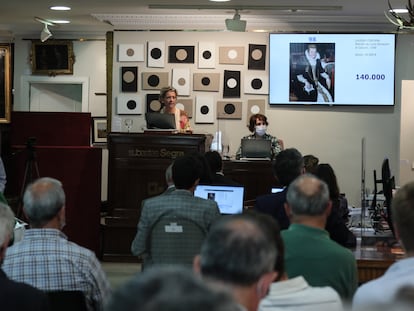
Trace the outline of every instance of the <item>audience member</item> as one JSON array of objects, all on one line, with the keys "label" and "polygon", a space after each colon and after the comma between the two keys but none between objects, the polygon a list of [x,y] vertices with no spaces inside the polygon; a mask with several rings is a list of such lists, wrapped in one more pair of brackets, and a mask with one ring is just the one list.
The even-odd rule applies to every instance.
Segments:
[{"label": "audience member", "polygon": [[349,213],[346,199],[341,196],[336,176],[332,167],[328,164],[322,163],[316,168],[315,175],[326,183],[328,187],[330,199],[332,203],[331,212],[327,220],[326,229],[330,234],[331,239],[346,247],[354,247],[356,244],[356,238],[352,232],[347,228],[346,221]]},{"label": "audience member", "polygon": [[249,311],[256,311],[260,300],[266,296],[270,285],[275,278],[277,274],[273,269],[277,254],[275,245],[267,230],[263,229],[262,223],[257,218],[247,214],[237,214],[239,215],[224,216],[213,225],[205,240],[201,249],[200,255],[195,257],[194,262],[194,269],[201,274],[203,278],[213,286],[225,290],[230,290],[233,296],[243,308]]},{"label": "audience member", "polygon": [[306,174],[299,177],[290,185],[287,194],[286,212],[290,217],[292,223],[287,230],[282,231],[282,236],[286,249],[285,263],[288,277],[303,276],[311,286],[330,286],[336,290],[343,300],[347,301],[351,299],[357,287],[357,272],[356,261],[351,251],[341,246],[329,238],[329,233],[324,229],[332,205],[329,199],[329,191],[326,183],[311,175]]},{"label": "audience member", "polygon": [[356,292],[353,301],[353,307],[361,310],[372,305],[379,305],[389,303],[393,300],[398,291],[404,287],[410,286],[414,288],[414,182],[409,182],[397,191],[392,202],[392,211],[396,237],[399,241],[405,252],[406,258],[399,260],[390,266],[383,276],[368,282],[360,286]]},{"label": "audience member", "polygon": [[25,231],[23,240],[8,248],[3,267],[7,275],[13,280],[26,283],[44,291],[82,291],[85,295],[89,310],[102,310],[105,303],[110,294],[110,286],[98,260],[93,252],[74,243],[69,241],[61,230],[65,224],[65,195],[61,182],[55,179],[44,177],[36,180],[26,188],[23,198],[23,210],[29,221],[31,228]]},{"label": "audience member", "polygon": [[[6,311],[14,311],[18,310],[24,311],[29,310],[49,310],[48,298],[42,291],[23,283],[19,283],[9,279],[4,272],[0,268],[0,294],[1,310]],[[0,264],[3,262],[8,245],[13,242],[13,231],[15,223],[14,215],[10,207],[0,202]]]},{"label": "audience member", "polygon": [[164,194],[168,194],[176,189],[175,188],[174,182],[172,176],[172,169],[173,163],[171,163],[167,168],[165,172],[165,178],[167,186],[167,189],[162,193]]},{"label": "audience member", "polygon": [[136,275],[116,290],[110,300],[105,311],[240,311],[236,303],[229,294],[211,289],[188,269],[173,267],[160,267],[157,269],[150,269]]},{"label": "audience member", "polygon": [[240,186],[240,184],[225,176],[224,177],[223,170],[223,166],[222,159],[220,155],[217,151],[209,151],[204,154],[204,155],[208,163],[212,176],[212,180],[211,184],[214,185],[227,185]]},{"label": "audience member", "polygon": [[[252,134],[247,136],[244,136],[243,139],[264,139],[271,140],[271,157],[273,160],[279,152],[284,149],[283,141],[280,139],[267,133],[266,134],[268,124],[267,117],[262,114],[255,114],[250,117],[249,121],[248,128]],[[240,159],[242,154],[241,144],[236,153],[236,159]]]},{"label": "audience member", "polygon": [[319,159],[315,156],[310,154],[303,156],[304,161],[305,171],[306,173],[315,174],[316,169],[319,163]]},{"label": "audience member", "polygon": [[216,201],[200,198],[194,196],[194,191],[200,179],[202,171],[202,165],[196,156],[189,155],[177,158],[174,162],[172,168],[172,175],[176,190],[168,194],[146,199],[143,204],[140,219],[137,226],[137,233],[132,243],[131,248],[132,253],[137,256],[143,255],[144,259],[144,266],[148,267],[153,264],[148,248],[147,241],[152,227],[160,216],[170,211],[174,211],[175,215],[187,218],[194,221],[207,232],[212,224],[220,215]]},{"label": "audience member", "polygon": [[277,258],[275,262],[275,270],[278,275],[270,287],[269,294],[260,302],[259,311],[279,311],[296,310],[319,311],[340,311],[344,310],[341,299],[336,291],[332,288],[328,286],[322,287],[313,287],[309,285],[302,275],[289,279],[285,271],[284,262],[284,244],[281,237],[278,223],[272,217],[257,212],[257,216],[262,218],[263,226],[268,229],[270,234],[275,239],[274,243],[277,248]]},{"label": "audience member", "polygon": [[260,212],[268,214],[275,218],[278,222],[282,230],[288,228],[290,223],[289,219],[286,214],[284,208],[284,204],[286,201],[286,195],[288,186],[293,180],[304,172],[304,164],[302,155],[296,148],[289,148],[284,150],[283,150],[277,155],[273,164],[273,172],[280,185],[284,187],[284,190],[280,192],[260,196],[256,198],[255,206],[254,209]]},{"label": "audience member", "polygon": [[204,185],[209,185],[212,183],[213,175],[209,166],[209,164],[207,160],[204,155],[198,152],[196,152],[189,154],[192,156],[198,159],[201,164],[201,171],[199,181],[198,183]]}]

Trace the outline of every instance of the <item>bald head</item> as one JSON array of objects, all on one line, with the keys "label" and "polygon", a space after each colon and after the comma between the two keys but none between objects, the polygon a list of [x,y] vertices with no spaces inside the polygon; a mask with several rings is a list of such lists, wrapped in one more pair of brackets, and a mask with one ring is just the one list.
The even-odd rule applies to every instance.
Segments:
[{"label": "bald head", "polygon": [[289,205],[293,215],[316,216],[324,214],[328,207],[329,203],[329,191],[326,183],[314,176],[309,174],[307,174],[299,177],[292,182],[288,189],[287,196],[287,202]]}]

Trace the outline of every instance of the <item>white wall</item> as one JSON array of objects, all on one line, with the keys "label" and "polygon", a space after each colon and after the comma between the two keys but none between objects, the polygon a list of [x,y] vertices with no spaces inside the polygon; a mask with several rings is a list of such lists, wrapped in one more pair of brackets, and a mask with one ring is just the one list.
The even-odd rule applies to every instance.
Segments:
[{"label": "white wall", "polygon": [[[411,137],[412,133],[413,97],[412,90],[414,86],[408,83],[404,87],[406,91],[401,104],[401,80],[414,80],[414,64],[411,60],[414,49],[414,35],[399,35],[397,40],[396,75],[396,98],[394,107],[307,107],[303,106],[293,107],[270,107],[266,105],[266,114],[270,121],[269,132],[283,139],[286,147],[296,147],[304,154],[311,153],[319,157],[321,162],[330,163],[335,169],[341,190],[346,193],[350,203],[356,206],[360,206],[361,168],[361,138],[366,137],[366,185],[368,189],[373,190],[373,169],[380,170],[382,161],[385,156],[389,157],[392,171],[396,176],[397,184],[401,184],[414,178],[411,166],[414,159],[414,150]],[[249,43],[267,43],[267,34],[260,33],[166,32],[121,32],[115,34],[114,51],[118,43],[142,42],[164,40],[169,44],[193,44],[202,40],[208,41],[212,40],[219,45],[242,45],[247,47]],[[106,92],[105,83],[105,43],[100,41],[74,42],[76,60],[74,68],[74,75],[90,77],[89,106],[93,116],[105,115],[106,111],[105,97],[93,95],[97,92]],[[247,125],[247,98],[261,98],[261,96],[242,95],[243,107],[242,120],[220,120],[214,124],[202,125],[192,124],[196,131],[212,133],[219,127],[230,141],[231,153],[235,152],[241,136],[248,134]],[[15,48],[15,72],[14,81],[15,85],[14,110],[27,110],[19,105],[19,83],[21,74],[30,74],[29,56],[30,52],[30,41],[17,40]],[[120,71],[114,54],[114,72],[113,91],[115,97],[119,91],[119,78],[115,75]],[[143,116],[134,117],[134,131],[140,131],[145,124]],[[122,119],[126,116],[114,116]],[[401,183],[399,172],[401,168]]]}]

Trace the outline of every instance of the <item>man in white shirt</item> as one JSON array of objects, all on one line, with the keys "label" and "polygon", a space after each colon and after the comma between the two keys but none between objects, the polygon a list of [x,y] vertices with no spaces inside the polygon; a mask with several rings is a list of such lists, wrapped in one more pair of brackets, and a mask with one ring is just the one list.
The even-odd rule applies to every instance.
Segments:
[{"label": "man in white shirt", "polygon": [[358,310],[363,310],[371,306],[378,306],[391,303],[396,300],[395,296],[403,287],[414,286],[414,182],[410,182],[397,191],[391,205],[396,238],[398,239],[404,249],[406,254],[406,258],[400,260],[390,266],[383,276],[364,284],[357,289],[353,299],[353,309]]}]

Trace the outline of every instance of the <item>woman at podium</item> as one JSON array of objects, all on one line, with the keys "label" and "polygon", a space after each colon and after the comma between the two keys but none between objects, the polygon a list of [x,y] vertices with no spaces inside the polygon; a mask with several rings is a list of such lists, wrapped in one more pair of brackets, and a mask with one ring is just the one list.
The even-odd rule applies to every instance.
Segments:
[{"label": "woman at podium", "polygon": [[187,114],[182,110],[176,107],[177,99],[178,94],[176,89],[169,86],[170,87],[165,87],[161,89],[159,99],[163,107],[160,112],[168,114],[173,114],[175,117],[176,129],[180,131],[186,131],[189,129],[191,129],[188,117],[182,120],[182,116],[187,116]]}]

